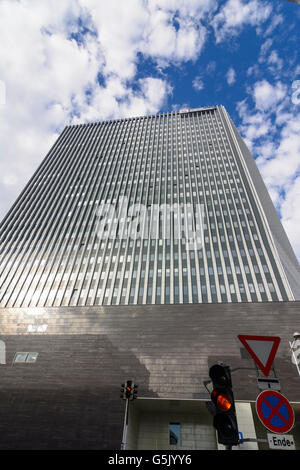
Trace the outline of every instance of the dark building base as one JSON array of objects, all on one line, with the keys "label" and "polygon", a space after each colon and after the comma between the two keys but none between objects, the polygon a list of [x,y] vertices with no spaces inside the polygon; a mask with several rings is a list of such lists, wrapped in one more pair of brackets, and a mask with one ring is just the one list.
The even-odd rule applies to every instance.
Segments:
[{"label": "dark building base", "polygon": [[[127,379],[133,379],[139,386],[139,397],[182,399],[210,399],[202,381],[207,379],[209,366],[221,359],[233,368],[254,366],[252,359],[242,359],[238,334],[281,336],[281,342],[275,359],[276,373],[280,380],[282,393],[292,402],[300,402],[299,378],[296,367],[292,364],[289,345],[295,331],[300,329],[299,302],[276,302],[251,304],[207,304],[99,307],[74,307],[35,309],[0,309],[1,338],[6,348],[6,364],[1,364],[0,399],[0,449],[120,449],[124,415],[124,403],[120,398],[120,384]],[[256,381],[257,375],[255,368],[233,372],[234,393],[237,400],[255,400],[259,392]],[[16,352],[39,352],[36,363],[13,363]]]}]

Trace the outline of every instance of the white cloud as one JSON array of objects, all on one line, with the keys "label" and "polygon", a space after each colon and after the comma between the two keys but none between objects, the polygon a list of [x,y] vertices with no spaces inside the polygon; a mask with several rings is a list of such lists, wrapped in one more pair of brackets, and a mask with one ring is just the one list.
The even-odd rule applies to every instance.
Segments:
[{"label": "white cloud", "polygon": [[259,62],[263,62],[265,59],[267,51],[270,49],[273,43],[273,39],[269,38],[262,44],[260,51]]},{"label": "white cloud", "polygon": [[204,88],[204,84],[200,76],[199,76],[195,77],[195,78],[192,83],[193,87],[196,91],[200,91]]},{"label": "white cloud", "polygon": [[283,23],[283,16],[280,14],[275,14],[272,16],[272,20],[271,23],[265,31],[264,34],[266,36],[270,35],[275,29],[277,26]]},{"label": "white cloud", "polygon": [[296,115],[289,114],[289,119],[285,124],[280,134],[280,141],[272,158],[265,162],[261,166],[261,170],[267,184],[272,185],[281,186],[286,190],[288,188],[300,169],[300,130],[299,113],[295,114]]},{"label": "white cloud", "polygon": [[262,111],[251,112],[248,107],[245,100],[238,103],[237,108],[243,124],[239,127],[242,134],[248,147],[252,150],[255,144],[255,141],[268,134],[271,126],[271,121],[270,117],[267,117]]},{"label": "white cloud", "polygon": [[60,130],[70,122],[74,104],[85,101],[85,89],[96,80],[99,65],[93,60],[94,56],[89,35],[85,47],[79,47],[75,40],[69,40],[68,36],[77,29],[74,15],[80,15],[80,11],[73,2],[39,2],[35,0],[18,2],[3,0],[0,4],[0,43],[7,45],[0,50],[0,76],[6,85],[6,104],[0,108],[1,117],[0,138],[0,186],[1,190],[0,207],[0,217],[3,215],[32,174],[57,137]]},{"label": "white cloud", "polygon": [[215,72],[216,68],[216,61],[211,61],[207,64],[206,71],[209,74],[213,74]]},{"label": "white cloud", "polygon": [[[164,105],[172,89],[166,78],[147,76],[136,80],[138,54],[143,54],[165,67],[171,63],[177,64],[198,58],[206,38],[206,30],[202,23],[202,18],[218,6],[216,0],[196,1],[148,1],[130,0],[126,2],[97,0],[50,0],[46,3],[35,0],[1,0],[0,5],[0,43],[5,45],[0,52],[0,79],[6,89],[6,104],[1,106],[0,151],[0,219],[10,206],[66,124],[134,115],[155,113]],[[78,18],[89,31],[83,34]],[[103,82],[98,83],[99,73]]]},{"label": "white cloud", "polygon": [[227,72],[226,77],[227,82],[230,86],[234,84],[236,80],[236,74],[235,70],[231,67],[230,67]]},{"label": "white cloud", "polygon": [[[167,64],[170,62],[185,62],[189,60],[195,60],[202,50],[206,37],[206,29],[201,23],[201,17],[192,17],[190,12],[188,16],[179,15],[176,19],[178,30],[172,22],[172,18],[169,11],[164,11],[158,8],[154,8],[152,2],[150,2],[150,13],[147,22],[144,26],[144,37],[140,47],[142,52],[147,56],[164,60]],[[176,8],[173,13],[176,14]]]},{"label": "white cloud", "polygon": [[217,7],[217,0],[204,0],[200,2],[193,0],[151,0],[142,2],[138,0],[128,0],[122,3],[118,0],[102,1],[99,9],[99,0],[77,0],[83,8],[87,9],[98,33],[98,37],[105,60],[104,74],[116,74],[125,79],[132,78],[135,74],[136,70],[137,54],[140,52],[158,61],[161,66],[165,66],[170,63],[183,62],[196,59],[202,50],[206,37],[206,30],[202,20]]},{"label": "white cloud", "polygon": [[124,79],[132,78],[136,72],[136,64],[138,48],[143,40],[145,32],[145,25],[147,24],[149,17],[147,10],[139,0],[130,0],[126,2],[118,2],[115,0],[111,0],[107,2],[96,0],[78,0],[78,4],[89,14],[93,25],[93,29],[97,32],[99,48],[104,58],[104,66],[101,70],[104,75],[115,74]]},{"label": "white cloud", "polygon": [[227,0],[227,1],[220,11],[214,18],[212,21],[212,26],[215,33],[217,43],[221,42],[227,38],[235,36],[239,34],[241,30],[245,25],[249,25],[257,27],[266,21],[270,16],[272,11],[272,7],[269,3],[256,0],[245,1],[243,0]]},{"label": "white cloud", "polygon": [[275,77],[279,76],[278,73],[282,70],[283,64],[283,60],[280,58],[277,50],[270,50],[272,46],[273,42],[273,39],[269,38],[263,43],[261,47],[260,54],[258,60],[259,63],[268,64],[268,69]]},{"label": "white cloud", "polygon": [[299,106],[293,106],[291,99],[291,90],[280,82],[274,85],[264,80],[256,83],[249,91],[254,100],[255,106],[251,108],[245,100],[238,103],[237,109],[242,120],[240,131],[253,155],[274,203],[280,214],[283,225],[299,260],[300,260],[300,226],[299,222],[300,214],[299,194],[300,188],[300,111]]},{"label": "white cloud", "polygon": [[267,80],[263,80],[255,83],[253,95],[255,103],[257,109],[265,111],[272,109],[279,104],[284,97],[286,93],[286,87],[280,82],[273,86]]},{"label": "white cloud", "polygon": [[269,70],[273,72],[274,73],[281,70],[283,66],[283,61],[279,56],[277,51],[276,50],[272,50],[270,54],[267,61],[270,65]]},{"label": "white cloud", "polygon": [[171,12],[177,12],[178,16],[188,16],[196,18],[202,17],[204,15],[212,12],[216,9],[218,4],[217,0],[160,0],[149,0],[148,4],[151,9],[162,9]]}]

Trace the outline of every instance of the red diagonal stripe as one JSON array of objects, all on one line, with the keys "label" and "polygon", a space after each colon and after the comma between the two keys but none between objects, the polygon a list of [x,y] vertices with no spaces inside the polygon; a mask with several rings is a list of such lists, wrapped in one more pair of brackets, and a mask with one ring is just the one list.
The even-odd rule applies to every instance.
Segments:
[{"label": "red diagonal stripe", "polygon": [[283,400],[279,400],[276,406],[274,407],[266,400],[264,399],[262,400],[272,411],[268,418],[267,417],[266,423],[268,423],[269,424],[275,415],[276,413],[282,421],[286,424],[289,422],[278,412],[278,411],[283,402]]}]

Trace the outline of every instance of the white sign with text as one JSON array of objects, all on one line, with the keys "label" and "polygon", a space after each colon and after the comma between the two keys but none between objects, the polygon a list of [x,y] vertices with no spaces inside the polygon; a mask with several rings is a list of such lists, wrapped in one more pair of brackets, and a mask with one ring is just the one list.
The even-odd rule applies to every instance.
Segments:
[{"label": "white sign with text", "polygon": [[268,441],[270,449],[290,450],[294,450],[296,449],[294,439],[292,435],[267,433]]}]

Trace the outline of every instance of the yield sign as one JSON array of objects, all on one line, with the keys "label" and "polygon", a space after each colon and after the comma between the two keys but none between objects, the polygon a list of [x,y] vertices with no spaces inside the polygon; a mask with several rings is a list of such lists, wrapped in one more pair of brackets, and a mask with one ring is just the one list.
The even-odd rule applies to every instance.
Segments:
[{"label": "yield sign", "polygon": [[239,340],[240,340],[253,359],[261,370],[265,376],[268,376],[278,348],[280,341],[280,337],[262,336],[238,335]]}]

